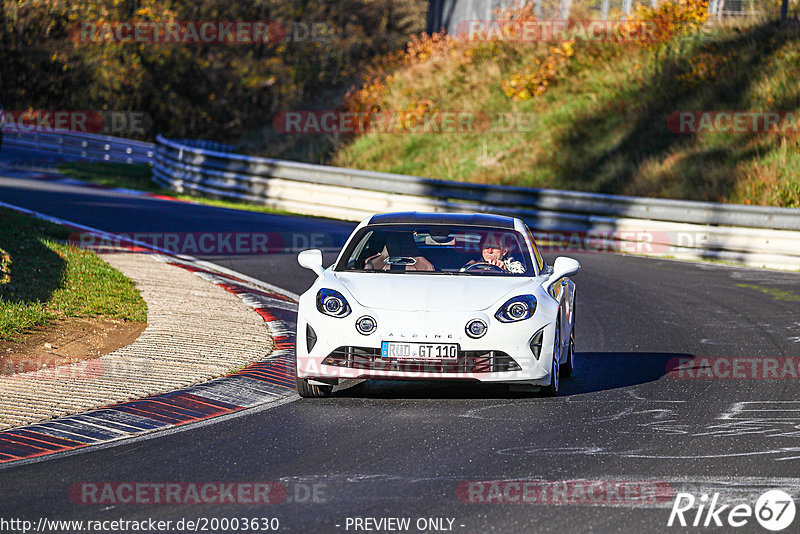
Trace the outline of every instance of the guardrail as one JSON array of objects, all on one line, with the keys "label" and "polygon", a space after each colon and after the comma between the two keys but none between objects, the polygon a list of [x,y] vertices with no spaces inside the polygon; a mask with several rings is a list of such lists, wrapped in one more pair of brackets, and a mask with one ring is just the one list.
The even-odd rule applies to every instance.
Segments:
[{"label": "guardrail", "polygon": [[755,266],[800,269],[800,209],[751,206],[619,196],[576,192],[463,183],[262,158],[206,149],[158,136],[154,160],[153,179],[161,185],[177,191],[252,202],[292,212],[357,221],[372,213],[392,211],[489,212],[520,217],[546,238],[562,239],[558,232],[612,235],[614,240],[653,244],[663,254],[679,257],[715,259]]},{"label": "guardrail", "polygon": [[67,131],[51,131],[35,130],[25,131],[6,128],[3,133],[3,145],[16,148],[46,153],[51,156],[55,155],[67,160],[79,160],[102,161],[135,164],[153,164],[154,149],[155,145],[150,143],[109,136]]}]

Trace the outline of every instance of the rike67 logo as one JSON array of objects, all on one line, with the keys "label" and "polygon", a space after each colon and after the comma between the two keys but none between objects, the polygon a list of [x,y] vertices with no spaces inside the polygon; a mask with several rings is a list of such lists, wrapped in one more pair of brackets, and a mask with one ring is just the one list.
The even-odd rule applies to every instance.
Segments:
[{"label": "rike67 logo", "polygon": [[738,528],[746,525],[754,518],[762,527],[771,531],[782,531],[791,525],[795,517],[796,508],[794,501],[790,495],[780,490],[770,490],[761,495],[757,500],[754,507],[748,504],[742,503],[734,506],[719,503],[719,493],[714,493],[710,500],[707,494],[701,495],[699,499],[689,493],[678,492],[676,495],[667,525],[671,526],[694,527],[731,527]]}]

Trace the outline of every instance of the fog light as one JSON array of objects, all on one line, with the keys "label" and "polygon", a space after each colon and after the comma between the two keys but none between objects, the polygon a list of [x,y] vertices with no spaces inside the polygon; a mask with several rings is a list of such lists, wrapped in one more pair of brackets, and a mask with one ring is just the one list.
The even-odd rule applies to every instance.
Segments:
[{"label": "fog light", "polygon": [[479,338],[485,335],[488,328],[485,322],[479,319],[474,319],[467,324],[465,330],[468,336],[472,338]]},{"label": "fog light", "polygon": [[358,332],[364,335],[368,335],[372,333],[376,330],[377,324],[374,318],[367,316],[363,316],[356,321],[356,328]]}]

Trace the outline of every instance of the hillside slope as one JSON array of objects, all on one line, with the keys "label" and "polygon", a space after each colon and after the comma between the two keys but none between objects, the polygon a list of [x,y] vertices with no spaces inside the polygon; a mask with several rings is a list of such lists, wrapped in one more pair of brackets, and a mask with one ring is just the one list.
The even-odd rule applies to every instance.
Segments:
[{"label": "hillside slope", "polygon": [[[679,13],[641,9],[638,16],[656,23],[656,40],[591,41],[578,39],[564,43],[523,42],[504,38],[458,39],[436,36],[413,40],[407,51],[349,95],[344,107],[352,111],[377,111],[413,121],[413,113],[469,112],[479,117],[499,112],[511,112],[527,118],[526,126],[512,131],[476,131],[471,133],[373,132],[350,137],[331,158],[332,163],[344,166],[454,180],[660,197],[795,207],[800,207],[800,30],[796,20],[783,25],[769,22],[743,27],[709,27],[701,13],[704,1],[684,0]],[[714,111],[778,113],[777,131],[765,131],[762,124],[744,125],[735,132],[725,131],[727,115],[718,123]],[[682,133],[676,124],[676,111],[710,111],[711,125],[695,122],[703,131]]]}]

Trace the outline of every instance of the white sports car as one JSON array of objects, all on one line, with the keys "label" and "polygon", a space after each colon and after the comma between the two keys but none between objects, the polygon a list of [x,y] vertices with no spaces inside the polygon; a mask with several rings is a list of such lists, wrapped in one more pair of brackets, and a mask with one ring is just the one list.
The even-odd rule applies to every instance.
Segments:
[{"label": "white sports car", "polygon": [[484,214],[393,213],[370,216],[356,227],[332,267],[323,268],[321,250],[303,250],[298,257],[299,263],[319,276],[299,300],[296,345],[296,380],[298,393],[304,397],[327,397],[340,379],[459,380],[507,383],[522,390],[539,388],[551,396],[558,392],[559,378],[573,373],[575,284],[567,277],[581,269],[577,260],[559,256],[551,267],[544,263],[529,228],[520,219]]}]

